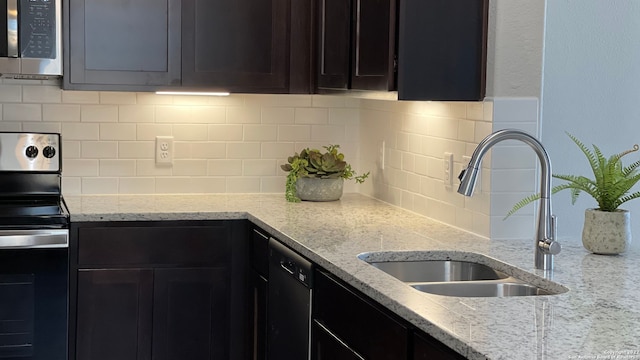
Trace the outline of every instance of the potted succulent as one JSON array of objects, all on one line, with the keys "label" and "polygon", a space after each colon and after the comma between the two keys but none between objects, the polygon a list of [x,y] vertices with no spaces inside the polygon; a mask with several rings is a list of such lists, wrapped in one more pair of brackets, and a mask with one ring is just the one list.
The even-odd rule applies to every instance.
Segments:
[{"label": "potted succulent", "polygon": [[281,165],[281,169],[288,172],[286,183],[285,196],[288,202],[298,202],[302,200],[315,201],[331,201],[338,200],[342,195],[344,179],[353,179],[358,183],[362,183],[368,177],[369,172],[358,176],[344,159],[344,155],[339,150],[339,145],[323,146],[326,152],[307,148],[288,158],[288,163]]},{"label": "potted succulent", "polygon": [[[574,136],[568,133],[567,134],[587,158],[595,178],[591,179],[583,176],[554,174],[553,177],[567,182],[552,188],[552,194],[569,188],[571,194],[571,200],[574,205],[581,192],[585,192],[596,200],[598,208],[586,210],[582,238],[583,244],[588,251],[600,254],[617,254],[625,252],[631,240],[630,219],[630,211],[618,208],[624,203],[640,197],[640,192],[631,192],[632,187],[640,180],[640,174],[637,170],[640,166],[640,160],[634,162],[627,166],[623,166],[621,159],[626,155],[640,150],[637,144],[631,149],[611,156],[607,159],[597,146],[593,145],[593,151],[587,147]],[[506,217],[511,215],[524,206],[538,199],[541,194],[535,194],[521,200],[510,210]]]}]

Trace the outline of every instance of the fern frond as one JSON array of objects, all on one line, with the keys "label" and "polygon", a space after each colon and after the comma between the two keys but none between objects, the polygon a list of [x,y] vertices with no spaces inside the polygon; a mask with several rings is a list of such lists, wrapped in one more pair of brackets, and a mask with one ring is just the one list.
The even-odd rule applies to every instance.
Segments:
[{"label": "fern frond", "polygon": [[517,202],[513,207],[505,216],[503,220],[509,217],[522,208],[531,203],[539,199],[540,199],[541,195],[538,193],[539,194],[534,194],[526,197]]}]

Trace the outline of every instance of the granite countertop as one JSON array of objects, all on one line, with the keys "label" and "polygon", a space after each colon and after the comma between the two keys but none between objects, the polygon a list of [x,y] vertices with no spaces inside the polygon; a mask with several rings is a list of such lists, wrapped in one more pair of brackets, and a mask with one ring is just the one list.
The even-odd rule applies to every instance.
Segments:
[{"label": "granite countertop", "polygon": [[434,256],[473,258],[482,255],[528,273],[528,280],[535,281],[545,274],[533,267],[533,241],[491,241],[359,194],[345,194],[340,201],[323,203],[287,203],[281,194],[205,195],[115,195],[65,196],[73,222],[90,221],[187,220],[210,219],[249,219],[303,255],[331,272],[419,328],[471,359],[640,359],[640,290],[636,287],[640,280],[640,263],[636,250],[620,256],[603,256],[591,254],[583,248],[578,239],[572,244],[563,243],[563,251],[556,257],[552,280],[570,290],[559,295],[498,298],[466,298],[439,296],[420,292],[358,259],[359,254],[374,252],[369,257],[380,258],[421,256],[425,250]]}]

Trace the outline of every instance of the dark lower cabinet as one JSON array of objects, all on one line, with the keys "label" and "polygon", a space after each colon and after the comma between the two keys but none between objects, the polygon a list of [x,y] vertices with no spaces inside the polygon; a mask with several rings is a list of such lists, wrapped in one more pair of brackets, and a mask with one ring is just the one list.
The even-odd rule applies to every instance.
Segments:
[{"label": "dark lower cabinet", "polygon": [[403,359],[412,360],[460,360],[465,358],[430,336],[414,328],[405,321],[397,317],[370,299],[325,271],[320,270],[315,273],[315,281],[311,348],[312,360],[355,360],[370,359],[399,360]]},{"label": "dark lower cabinet", "polygon": [[101,270],[82,270],[78,272],[77,316],[77,341],[75,355],[75,359],[107,360],[112,359],[151,359],[151,348],[153,289],[153,271],[149,269],[105,269]]},{"label": "dark lower cabinet", "polygon": [[413,360],[464,360],[465,357],[453,351],[428,335],[419,333],[414,333],[412,337],[413,351]]},{"label": "dark lower cabinet", "polygon": [[370,301],[335,279],[329,274],[323,271],[316,271],[314,281],[314,290],[313,313],[314,331],[321,329],[321,333],[312,333],[312,360],[319,360],[342,359],[342,357],[332,357],[341,354],[346,354],[344,359],[361,358],[374,360],[383,359],[391,360],[408,359],[409,339],[410,333],[408,327],[385,313]]},{"label": "dark lower cabinet", "polygon": [[245,359],[248,353],[245,347],[245,260],[246,228],[244,221],[195,222],[84,223],[71,225],[71,272],[70,321],[70,360],[168,360],[185,359],[196,360]]},{"label": "dark lower cabinet", "polygon": [[267,338],[268,330],[267,326],[268,298],[268,280],[269,276],[268,253],[268,245],[269,235],[256,227],[250,226],[249,244],[248,279],[248,300],[247,304],[248,324],[247,348],[250,349],[250,359],[255,360],[263,360],[267,359]]}]

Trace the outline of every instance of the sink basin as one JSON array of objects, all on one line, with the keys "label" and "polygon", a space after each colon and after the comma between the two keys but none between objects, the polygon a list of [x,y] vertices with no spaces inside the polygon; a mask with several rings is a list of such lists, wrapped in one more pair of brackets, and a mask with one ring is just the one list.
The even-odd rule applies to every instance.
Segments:
[{"label": "sink basin", "polygon": [[478,263],[465,261],[443,260],[424,260],[422,261],[400,261],[378,262],[369,262],[369,264],[379,269],[404,282],[437,282],[460,281],[491,280],[504,279],[509,276],[486,265]]},{"label": "sink basin", "polygon": [[438,295],[464,297],[499,297],[522,296],[552,295],[553,293],[527,283],[517,282],[513,278],[508,282],[486,282],[476,281],[464,283],[433,283],[411,284],[412,287],[420,291]]},{"label": "sink basin", "polygon": [[[383,253],[364,253],[357,257],[374,267],[394,277],[415,289],[427,293],[446,296],[467,297],[500,297],[553,295],[563,293],[569,290],[561,285],[514,267],[486,257],[480,254],[455,252],[423,252],[413,253],[391,252]],[[494,263],[496,267],[488,265]],[[521,279],[531,279],[526,281]]]}]

